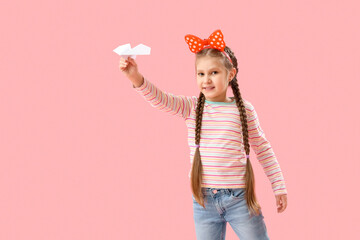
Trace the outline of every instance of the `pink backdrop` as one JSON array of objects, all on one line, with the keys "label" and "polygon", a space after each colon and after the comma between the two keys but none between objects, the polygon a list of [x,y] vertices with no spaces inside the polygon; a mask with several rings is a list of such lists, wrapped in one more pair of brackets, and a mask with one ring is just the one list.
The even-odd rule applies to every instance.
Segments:
[{"label": "pink backdrop", "polygon": [[[0,107],[0,239],[8,240],[119,239],[195,239],[191,194],[188,176],[190,165],[186,126],[183,120],[154,109],[137,94],[118,68],[119,58],[112,50],[121,44],[130,43],[134,46],[142,42],[152,48],[151,55],[137,57],[140,72],[162,90],[181,95],[198,95],[194,74],[194,57],[184,41],[184,35],[190,33],[205,38],[214,30],[220,28],[224,34],[226,43],[234,50],[239,62],[239,83],[243,97],[251,101],[258,112],[261,124],[276,153],[286,181],[288,192],[288,206],[284,213],[277,213],[275,199],[269,182],[252,152],[258,198],[262,207],[270,238],[278,240],[317,239],[359,239],[359,173],[360,162],[355,150],[359,150],[360,118],[359,98],[360,62],[360,7],[357,1],[195,1],[185,0],[181,2],[169,1],[35,1],[7,1],[1,4]],[[238,239],[228,224],[227,239]]]}]

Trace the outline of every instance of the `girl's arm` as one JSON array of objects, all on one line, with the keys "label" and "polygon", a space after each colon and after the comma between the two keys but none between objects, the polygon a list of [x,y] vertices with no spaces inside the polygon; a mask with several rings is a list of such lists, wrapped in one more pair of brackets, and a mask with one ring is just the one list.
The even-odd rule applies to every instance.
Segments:
[{"label": "girl's arm", "polygon": [[148,102],[154,107],[165,112],[167,112],[173,115],[179,116],[186,119],[190,114],[193,107],[195,106],[196,96],[188,97],[181,95],[178,96],[173,94],[162,91],[149,81],[146,79],[139,73],[137,64],[134,59],[130,58],[127,60],[121,57],[119,64],[119,68],[132,83],[135,90],[144,97],[147,102]]},{"label": "girl's arm", "polygon": [[266,139],[265,134],[260,125],[259,119],[254,107],[248,100],[246,108],[248,121],[249,142],[252,148],[256,154],[257,158],[270,182],[272,186],[273,191],[275,195],[287,194],[287,192],[284,178],[279,164],[269,141]]},{"label": "girl's arm", "polygon": [[172,115],[179,116],[185,119],[190,115],[191,111],[195,104],[196,96],[190,97],[179,95],[175,95],[161,90],[148,80],[145,78],[143,78],[143,82],[138,88],[133,84],[135,91],[142,95],[145,100],[150,103],[150,105],[157,109],[171,114]]}]

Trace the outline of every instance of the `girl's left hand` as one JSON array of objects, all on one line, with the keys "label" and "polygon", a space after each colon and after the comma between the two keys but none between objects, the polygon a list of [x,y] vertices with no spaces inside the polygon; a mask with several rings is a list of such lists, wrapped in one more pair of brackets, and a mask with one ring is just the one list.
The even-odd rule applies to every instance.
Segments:
[{"label": "girl's left hand", "polygon": [[279,213],[283,212],[286,209],[287,205],[287,194],[282,194],[280,195],[275,195],[276,199],[277,211]]}]

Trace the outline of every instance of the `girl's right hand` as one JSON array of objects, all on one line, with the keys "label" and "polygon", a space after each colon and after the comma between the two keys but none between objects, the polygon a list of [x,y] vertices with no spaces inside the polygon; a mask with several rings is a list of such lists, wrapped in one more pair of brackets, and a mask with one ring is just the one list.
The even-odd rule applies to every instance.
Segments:
[{"label": "girl's right hand", "polygon": [[120,57],[119,68],[124,74],[127,78],[128,78],[134,83],[135,83],[139,82],[139,78],[143,79],[142,78],[141,74],[139,73],[137,64],[134,59],[130,57],[127,59]]}]

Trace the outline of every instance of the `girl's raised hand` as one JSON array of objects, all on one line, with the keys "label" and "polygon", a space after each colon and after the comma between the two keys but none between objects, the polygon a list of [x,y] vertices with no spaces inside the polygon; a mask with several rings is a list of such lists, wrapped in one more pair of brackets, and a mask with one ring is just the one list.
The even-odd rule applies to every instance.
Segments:
[{"label": "girl's raised hand", "polygon": [[143,80],[143,76],[139,73],[137,64],[134,59],[130,57],[127,59],[126,59],[122,57],[120,59],[119,65],[119,69],[123,72],[125,76],[131,80],[134,86],[139,86],[142,84]]},{"label": "girl's raised hand", "polygon": [[138,74],[138,68],[137,64],[134,59],[130,57],[127,59],[120,57],[119,68],[125,75],[127,77],[130,79],[131,79]]},{"label": "girl's raised hand", "polygon": [[277,211],[279,213],[283,212],[286,209],[287,205],[287,194],[282,194],[280,195],[275,195],[276,199]]}]

